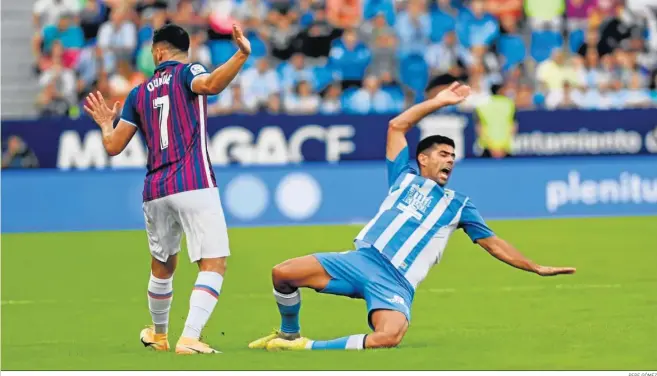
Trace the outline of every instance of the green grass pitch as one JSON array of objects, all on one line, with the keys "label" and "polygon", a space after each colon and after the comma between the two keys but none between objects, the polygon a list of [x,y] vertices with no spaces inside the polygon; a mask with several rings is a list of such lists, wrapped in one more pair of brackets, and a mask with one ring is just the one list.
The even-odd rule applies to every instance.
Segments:
[{"label": "green grass pitch", "polygon": [[[657,217],[582,219],[491,222],[493,228],[539,264],[578,267],[577,275],[545,278],[516,270],[492,258],[460,233],[454,235],[442,260],[419,287],[413,307],[413,321],[405,339],[398,349],[360,352],[302,352],[271,353],[246,349],[246,343],[267,333],[280,323],[271,292],[270,267],[285,259],[320,251],[348,250],[359,227],[349,226],[292,227],[230,230],[232,255],[219,304],[203,336],[225,354],[186,357],[146,351],[138,340],[138,333],[150,320],[146,303],[146,288],[149,271],[149,257],[144,231],[139,231],[2,235],[2,370],[39,369],[78,370],[251,369],[376,369],[387,370],[584,369],[657,370]],[[368,332],[364,302],[303,291],[301,322],[305,335],[316,340]],[[185,249],[175,280],[170,332],[174,343],[181,331],[196,267],[187,263]]]}]

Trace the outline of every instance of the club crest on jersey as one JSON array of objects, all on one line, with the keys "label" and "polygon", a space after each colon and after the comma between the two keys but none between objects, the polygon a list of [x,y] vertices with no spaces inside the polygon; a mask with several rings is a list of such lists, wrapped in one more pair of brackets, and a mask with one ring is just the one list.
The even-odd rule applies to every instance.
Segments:
[{"label": "club crest on jersey", "polygon": [[431,203],[433,198],[424,194],[420,190],[420,186],[416,184],[412,184],[409,188],[405,195],[398,206],[399,209],[405,211],[409,212],[412,216],[419,220],[425,215]]}]

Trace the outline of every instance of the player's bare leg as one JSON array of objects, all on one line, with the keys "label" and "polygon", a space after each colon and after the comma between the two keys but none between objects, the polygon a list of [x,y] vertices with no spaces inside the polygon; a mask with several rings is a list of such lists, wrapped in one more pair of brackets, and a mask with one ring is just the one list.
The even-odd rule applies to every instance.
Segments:
[{"label": "player's bare leg", "polygon": [[380,309],[372,312],[371,321],[374,328],[374,333],[367,335],[364,341],[364,348],[388,348],[395,347],[400,344],[404,336],[408,329],[408,322],[406,316],[402,313],[398,311]]},{"label": "player's bare leg", "polygon": [[164,262],[153,257],[151,264],[151,274],[148,286],[148,298],[149,310],[151,314],[153,325],[143,330],[140,334],[140,339],[144,346],[151,348],[158,351],[169,351],[168,332],[169,315],[173,294],[173,286],[172,282],[174,273],[177,265],[177,255],[172,255]]},{"label": "player's bare leg", "polygon": [[201,332],[207,323],[216,305],[220,293],[224,275],[226,270],[226,257],[200,259],[198,263],[199,273],[190,298],[190,309],[182,335],[176,346],[176,353],[181,354],[214,353],[218,353],[218,351],[200,341]]},{"label": "player's bare leg", "polygon": [[[381,309],[373,311],[370,319],[375,332],[368,335],[364,334],[351,335],[326,341],[313,341],[299,336],[298,314],[300,307],[300,297],[297,292],[299,287],[309,287],[321,292],[342,295],[348,295],[353,286],[344,281],[332,279],[315,256],[307,256],[296,259],[289,260],[275,267],[273,273],[274,290],[282,320],[281,330],[269,336],[253,342],[250,348],[259,348],[263,346],[269,350],[360,350],[366,348],[384,348],[397,346],[401,341],[408,327],[407,317],[402,313],[394,310]],[[285,298],[290,303],[298,302],[294,305],[286,303]]]},{"label": "player's bare leg", "polygon": [[301,298],[299,288],[304,287],[311,288],[319,291],[325,289],[331,279],[319,262],[314,256],[306,256],[288,260],[274,267],[272,271],[273,292],[281,315],[281,327],[269,335],[249,343],[249,348],[256,349],[264,349],[271,340],[278,339],[292,340],[300,338],[299,313],[301,305]]},{"label": "player's bare leg", "polygon": [[269,350],[358,350],[378,348],[389,348],[396,347],[402,340],[408,328],[408,322],[405,315],[400,312],[392,310],[381,309],[373,311],[371,319],[374,328],[374,332],[370,334],[357,334],[324,341],[315,341],[301,337],[293,340],[289,340],[282,338],[276,338],[269,341],[266,348]]}]

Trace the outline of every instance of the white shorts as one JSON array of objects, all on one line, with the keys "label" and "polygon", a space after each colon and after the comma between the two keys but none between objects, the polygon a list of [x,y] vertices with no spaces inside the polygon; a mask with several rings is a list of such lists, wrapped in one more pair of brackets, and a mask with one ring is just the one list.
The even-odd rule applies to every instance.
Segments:
[{"label": "white shorts", "polygon": [[162,262],[166,262],[170,256],[175,255],[180,251],[182,232],[186,234],[188,252],[191,262],[195,262],[201,259],[225,257],[230,255],[227,228],[222,207],[218,188],[207,188],[178,193],[143,203],[143,208],[149,245],[152,256]]}]

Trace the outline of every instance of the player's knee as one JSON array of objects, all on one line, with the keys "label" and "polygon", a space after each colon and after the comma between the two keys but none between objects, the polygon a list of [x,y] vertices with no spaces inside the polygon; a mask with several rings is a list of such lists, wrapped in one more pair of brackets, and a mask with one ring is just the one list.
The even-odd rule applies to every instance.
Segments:
[{"label": "player's knee", "polygon": [[292,271],[286,261],[282,263],[277,265],[272,269],[272,280],[276,286],[278,284],[286,283],[290,281],[292,277],[291,275]]},{"label": "player's knee", "polygon": [[401,327],[399,330],[390,330],[383,332],[377,332],[373,335],[367,338],[367,344],[366,344],[368,348],[390,348],[398,346],[402,342],[405,332]]},{"label": "player's knee", "polygon": [[208,258],[199,260],[199,270],[202,271],[214,272],[223,275],[225,274],[227,265],[226,258],[224,257],[220,257],[218,258]]}]

